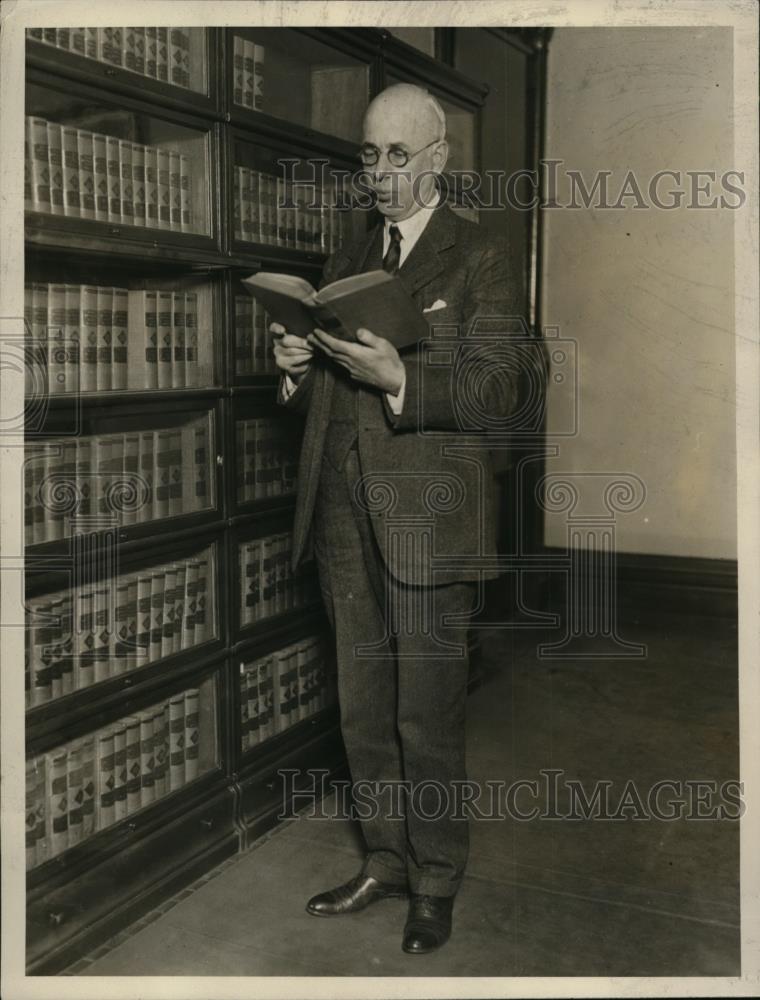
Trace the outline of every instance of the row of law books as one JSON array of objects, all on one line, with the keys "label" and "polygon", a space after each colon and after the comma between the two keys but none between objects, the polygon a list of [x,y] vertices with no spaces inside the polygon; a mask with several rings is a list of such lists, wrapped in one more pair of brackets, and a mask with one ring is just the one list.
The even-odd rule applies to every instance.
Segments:
[{"label": "row of law books", "polygon": [[235,337],[235,370],[238,375],[274,374],[278,372],[271,346],[271,338],[268,331],[270,318],[261,305],[250,295],[235,297],[234,329]]},{"label": "row of law books", "polygon": [[206,374],[201,372],[198,353],[198,298],[195,292],[136,289],[103,286],[34,282],[25,285],[24,312],[28,346],[26,395],[195,387],[202,385]]},{"label": "row of law books", "polygon": [[25,544],[34,544],[66,538],[77,532],[77,524],[88,525],[90,531],[145,522],[206,509],[213,503],[209,472],[209,424],[206,416],[177,427],[74,438],[56,438],[28,445],[24,468]]},{"label": "row of law books", "polygon": [[299,444],[292,428],[285,426],[279,421],[269,418],[254,418],[236,422],[237,479],[236,484],[237,503],[246,502],[291,494],[295,492],[299,451]]},{"label": "row of law books", "polygon": [[309,184],[301,184],[242,166],[235,166],[234,182],[233,225],[235,238],[244,241],[327,254],[341,246],[344,237],[345,213],[336,206],[336,191]]},{"label": "row of law books", "polygon": [[234,39],[233,52],[233,100],[235,104],[260,111],[264,109],[264,85],[265,47],[236,35]]},{"label": "row of law books", "polygon": [[241,545],[239,549],[241,592],[241,626],[247,626],[270,617],[307,606],[317,601],[319,592],[315,575],[302,570],[295,572],[292,567],[292,533],[286,532],[255,539]]},{"label": "row of law books", "polygon": [[124,574],[92,584],[83,584],[27,601],[26,656],[26,708],[37,706],[197,646],[213,638],[215,633],[213,562],[207,549],[197,557],[158,564],[139,571]]},{"label": "row of law books", "polygon": [[181,232],[195,232],[191,198],[191,162],[187,154],[163,145],[146,145],[27,115],[25,147],[25,207],[30,211]]},{"label": "row of law books", "polygon": [[137,74],[190,89],[191,51],[190,42],[191,32],[204,29],[165,27],[56,27],[52,28],[26,28],[27,37],[63,50],[113,66],[121,67]]},{"label": "row of law books", "polygon": [[335,699],[335,677],[324,642],[320,637],[314,636],[289,645],[271,654],[240,665],[241,746],[243,751],[250,749],[334,703]]},{"label": "row of law books", "polygon": [[194,780],[199,774],[199,742],[202,737],[199,728],[199,689],[189,689],[145,710],[126,717],[89,735],[26,761],[26,868],[30,869],[60,854],[98,832],[150,805]]}]

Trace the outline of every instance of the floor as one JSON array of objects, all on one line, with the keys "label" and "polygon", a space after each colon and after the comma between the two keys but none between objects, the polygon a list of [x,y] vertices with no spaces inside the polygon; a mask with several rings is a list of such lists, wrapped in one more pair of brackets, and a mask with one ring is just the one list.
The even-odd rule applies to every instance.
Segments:
[{"label": "floor", "polygon": [[[730,819],[634,819],[637,791],[645,811],[650,787],[659,780],[724,782],[738,777],[736,626],[719,620],[671,617],[667,621],[627,624],[624,637],[647,644],[645,659],[540,660],[536,654],[537,632],[488,632],[483,643],[492,675],[471,696],[468,708],[469,778],[481,782],[543,781],[541,769],[560,769],[559,783],[576,778],[590,799],[593,781],[610,781],[610,813],[615,813],[629,780],[627,819],[472,819],[470,862],[454,911],[454,934],[443,950],[428,956],[407,956],[399,949],[407,903],[391,899],[353,916],[318,920],[303,911],[308,896],[344,881],[358,870],[362,843],[350,821],[295,818],[66,971],[78,975],[615,976],[726,976],[739,974],[738,824]],[[537,801],[523,792],[515,801],[525,811]],[[560,788],[556,812],[561,814],[568,798]]]}]

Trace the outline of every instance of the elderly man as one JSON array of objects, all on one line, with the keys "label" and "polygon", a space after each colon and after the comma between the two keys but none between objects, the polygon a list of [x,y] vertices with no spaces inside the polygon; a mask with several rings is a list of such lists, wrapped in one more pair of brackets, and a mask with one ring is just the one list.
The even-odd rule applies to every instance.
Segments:
[{"label": "elderly man", "polygon": [[[454,898],[463,878],[468,851],[468,828],[460,797],[465,780],[465,707],[467,683],[467,622],[475,603],[479,581],[489,577],[482,558],[495,550],[495,514],[492,504],[490,459],[468,401],[468,371],[483,358],[481,333],[486,333],[486,372],[475,395],[496,416],[509,414],[516,402],[515,365],[506,364],[499,334],[514,311],[515,289],[505,246],[457,216],[441,201],[438,179],[446,163],[445,115],[437,101],[422,88],[398,83],[374,98],[365,115],[361,159],[382,219],[364,238],[335,252],[324,266],[323,285],[350,274],[382,268],[398,276],[435,331],[446,333],[437,353],[420,344],[399,352],[383,335],[382,325],[358,332],[358,343],[345,342],[316,329],[306,342],[273,323],[275,357],[282,374],[280,401],[306,416],[294,530],[295,559],[312,542],[325,603],[336,637],[341,725],[355,792],[361,787],[362,829],[368,851],[361,871],[344,885],[314,897],[307,904],[309,914],[328,916],[352,913],[388,896],[410,898],[402,948],[412,954],[432,951],[449,939]],[[404,789],[403,807],[392,790]]]}]

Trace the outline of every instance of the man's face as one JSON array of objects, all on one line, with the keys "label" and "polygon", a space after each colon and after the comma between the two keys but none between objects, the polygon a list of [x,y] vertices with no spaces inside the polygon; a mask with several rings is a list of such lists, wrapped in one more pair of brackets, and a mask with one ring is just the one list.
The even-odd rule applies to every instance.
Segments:
[{"label": "man's face", "polygon": [[[364,123],[362,148],[379,153],[378,163],[364,167],[369,185],[377,197],[377,209],[385,216],[395,221],[400,221],[413,215],[426,201],[430,201],[435,184],[432,173],[440,173],[445,163],[445,142],[437,142],[441,128],[427,108],[413,101],[384,100],[381,94],[368,110]],[[409,157],[405,166],[394,165],[390,160],[403,153]]]}]

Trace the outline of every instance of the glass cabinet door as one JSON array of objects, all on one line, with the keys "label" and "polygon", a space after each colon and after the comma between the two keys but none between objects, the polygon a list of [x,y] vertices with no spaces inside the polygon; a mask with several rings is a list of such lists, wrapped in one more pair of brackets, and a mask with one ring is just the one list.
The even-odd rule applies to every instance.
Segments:
[{"label": "glass cabinet door", "polygon": [[41,43],[57,51],[86,59],[110,69],[118,68],[140,77],[154,80],[201,94],[208,94],[208,33],[205,28],[191,27],[158,27],[135,26],[131,27],[81,27],[27,28],[27,39]]},{"label": "glass cabinet door", "polygon": [[62,697],[187,652],[218,638],[217,580],[217,546],[213,544],[105,578],[88,577],[92,568],[82,559],[74,567],[69,587],[27,599],[25,676],[26,708],[34,708]]},{"label": "glass cabinet door", "polygon": [[267,501],[291,497],[295,494],[302,427],[282,414],[277,413],[270,415],[253,416],[235,421],[236,499],[238,506],[257,501]]},{"label": "glass cabinet door", "polygon": [[251,29],[236,29],[233,33],[232,74],[232,100],[234,105],[278,118],[299,126],[359,143],[362,118],[368,103],[368,66],[359,60],[296,30],[263,28]]},{"label": "glass cabinet door", "polygon": [[53,438],[28,443],[24,466],[25,533],[27,545],[51,542],[94,531],[105,531],[213,509],[216,505],[214,412],[210,410],[177,410],[162,417],[136,414],[89,419],[81,436]]},{"label": "glass cabinet door", "polygon": [[82,219],[124,228],[206,235],[211,235],[210,168],[210,126],[206,130],[111,104],[84,89],[68,92],[32,82],[26,91],[26,141],[27,185],[25,203],[27,210],[62,219]]},{"label": "glass cabinet door", "polygon": [[292,612],[314,607],[321,598],[314,565],[306,564],[294,572],[292,566],[292,535],[290,531],[279,531],[238,543],[239,603],[239,623],[242,628],[264,622]]},{"label": "glass cabinet door", "polygon": [[269,653],[240,663],[239,680],[241,734],[241,748],[244,753],[336,703],[334,658],[330,647],[322,635],[312,635],[276,649]]},{"label": "glass cabinet door", "polygon": [[26,760],[26,868],[30,870],[172,794],[219,766],[218,746],[216,677],[212,675],[196,686],[190,687],[85,735]]}]

